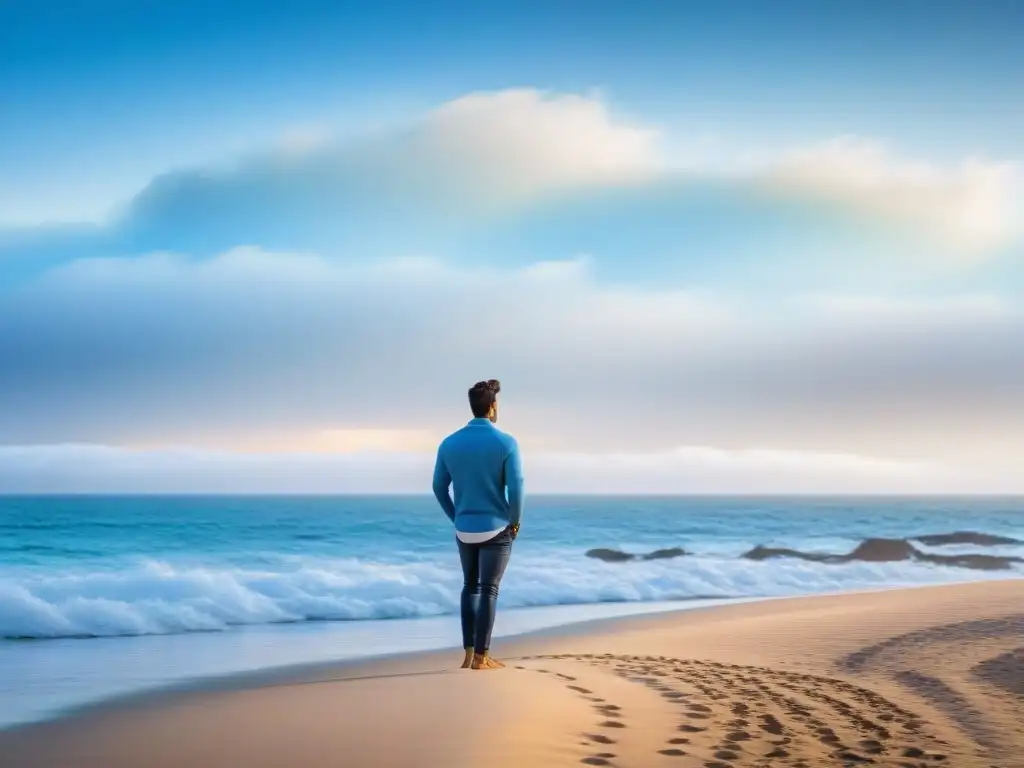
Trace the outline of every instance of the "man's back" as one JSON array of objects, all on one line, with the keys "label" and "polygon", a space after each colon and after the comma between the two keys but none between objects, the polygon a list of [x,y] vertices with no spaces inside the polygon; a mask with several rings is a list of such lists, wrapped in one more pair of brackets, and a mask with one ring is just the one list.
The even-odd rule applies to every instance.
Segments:
[{"label": "man's back", "polygon": [[[465,427],[450,435],[439,445],[433,480],[433,491],[446,516],[454,523],[463,581],[460,609],[464,655],[462,667],[481,670],[501,669],[504,665],[490,657],[489,651],[500,582],[508,564],[513,544],[518,535],[523,503],[523,483],[518,446],[513,438],[497,429],[499,380],[477,381],[468,391],[470,409],[474,417]],[[454,484],[454,501],[448,493]]]},{"label": "man's back", "polygon": [[[487,418],[474,418],[466,426],[447,437],[439,447],[433,485],[435,494],[460,533],[481,533],[499,529],[519,522],[522,506],[522,476],[518,445],[513,437],[499,430]],[[454,505],[448,497],[448,485],[454,485]]]}]

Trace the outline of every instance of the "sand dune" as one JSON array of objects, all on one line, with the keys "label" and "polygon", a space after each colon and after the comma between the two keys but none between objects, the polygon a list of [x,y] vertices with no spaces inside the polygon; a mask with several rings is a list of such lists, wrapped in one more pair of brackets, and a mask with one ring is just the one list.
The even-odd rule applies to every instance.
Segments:
[{"label": "sand dune", "polygon": [[79,768],[275,766],[613,766],[703,768],[858,766],[985,768],[1024,768],[1024,579],[866,594],[788,599],[597,624],[553,636],[526,638],[503,646],[510,667],[492,673],[453,670],[458,654],[436,653],[360,665],[309,670],[239,683],[242,689],[155,697],[48,724],[0,733],[0,764],[14,768]]}]

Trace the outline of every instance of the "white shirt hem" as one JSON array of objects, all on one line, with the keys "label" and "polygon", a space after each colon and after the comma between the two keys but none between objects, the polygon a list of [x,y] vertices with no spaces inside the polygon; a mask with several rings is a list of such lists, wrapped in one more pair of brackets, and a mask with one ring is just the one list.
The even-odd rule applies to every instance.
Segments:
[{"label": "white shirt hem", "polygon": [[486,542],[495,537],[504,531],[505,526],[496,530],[485,532],[466,532],[456,531],[456,535],[459,541],[468,544],[477,544]]}]

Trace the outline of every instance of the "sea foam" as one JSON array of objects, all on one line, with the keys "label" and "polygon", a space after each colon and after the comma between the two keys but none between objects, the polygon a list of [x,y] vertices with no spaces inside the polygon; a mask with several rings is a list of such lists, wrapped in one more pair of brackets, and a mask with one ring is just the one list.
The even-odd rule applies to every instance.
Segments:
[{"label": "sea foam", "polygon": [[[455,557],[398,564],[352,559],[291,559],[258,568],[192,565],[167,561],[148,561],[99,570],[34,571],[16,570],[0,571],[0,638],[92,637],[218,631],[241,625],[313,621],[345,621],[408,618],[457,613],[462,580]],[[674,560],[605,563],[584,557],[582,551],[517,556],[510,567],[500,597],[503,608],[599,603],[781,596],[1024,576],[1024,567],[989,574],[914,562],[826,564],[791,560],[753,561],[721,556],[685,556]]]}]

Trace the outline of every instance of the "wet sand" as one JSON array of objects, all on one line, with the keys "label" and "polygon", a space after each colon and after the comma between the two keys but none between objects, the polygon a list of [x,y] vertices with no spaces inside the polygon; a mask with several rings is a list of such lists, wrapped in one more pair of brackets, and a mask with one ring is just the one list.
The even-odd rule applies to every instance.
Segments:
[{"label": "wet sand", "polygon": [[1024,768],[1024,579],[865,594],[796,598],[599,623],[560,634],[505,642],[494,649],[509,665],[501,671],[458,671],[462,651],[416,655],[376,662],[262,676],[229,690],[153,695],[44,724],[0,732],[0,764],[5,768],[179,768],[367,766],[601,766],[739,768],[746,766],[927,766]]}]

